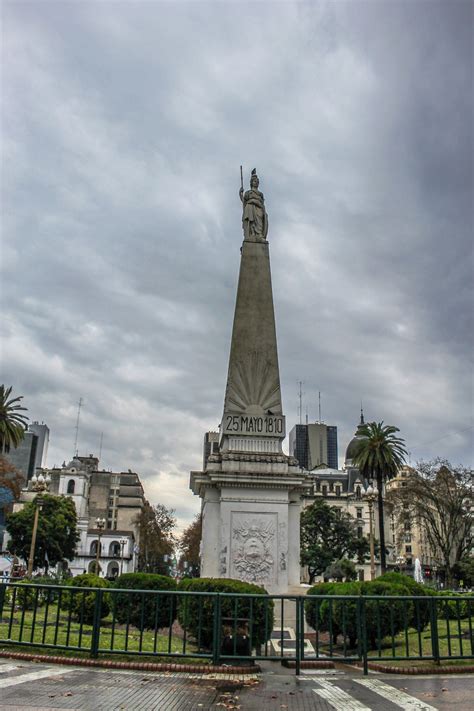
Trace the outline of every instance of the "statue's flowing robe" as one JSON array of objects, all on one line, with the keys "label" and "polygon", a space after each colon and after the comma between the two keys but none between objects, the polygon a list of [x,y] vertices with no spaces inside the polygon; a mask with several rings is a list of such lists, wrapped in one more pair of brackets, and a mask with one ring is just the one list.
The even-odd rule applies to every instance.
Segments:
[{"label": "statue's flowing robe", "polygon": [[242,220],[245,239],[266,239],[268,228],[268,217],[265,210],[263,193],[252,189],[245,192],[243,199],[243,215]]}]

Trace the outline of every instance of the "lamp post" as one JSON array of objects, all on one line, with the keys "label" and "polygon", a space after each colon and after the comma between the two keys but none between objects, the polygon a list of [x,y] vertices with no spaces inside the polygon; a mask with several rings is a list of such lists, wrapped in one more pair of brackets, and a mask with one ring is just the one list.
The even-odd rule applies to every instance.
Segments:
[{"label": "lamp post", "polygon": [[37,495],[35,501],[36,506],[35,511],[31,542],[27,573],[27,577],[31,577],[33,572],[34,558],[38,525],[39,517],[39,513],[42,508],[44,501],[40,494],[48,492],[51,481],[51,477],[48,473],[45,478],[41,472],[40,475],[33,474],[31,481],[32,489]]},{"label": "lamp post", "polygon": [[397,557],[397,564],[400,568],[400,570],[403,574],[405,570],[406,559],[404,555],[401,555]]},{"label": "lamp post", "polygon": [[[371,580],[375,580],[375,565],[374,542],[374,529],[373,522],[374,504],[378,496],[378,490],[370,485],[362,493],[363,496],[367,501],[369,509],[369,533],[370,555],[370,566]],[[380,545],[384,545],[382,541]]]},{"label": "lamp post", "polygon": [[121,558],[120,571],[120,575],[122,575],[123,571],[123,562],[124,552],[124,548],[127,542],[127,539],[121,538],[119,542],[121,547]]},{"label": "lamp post", "polygon": [[100,577],[100,566],[99,562],[101,550],[101,539],[103,531],[106,523],[105,518],[96,517],[96,527],[98,531],[98,539],[96,555],[96,574]]}]

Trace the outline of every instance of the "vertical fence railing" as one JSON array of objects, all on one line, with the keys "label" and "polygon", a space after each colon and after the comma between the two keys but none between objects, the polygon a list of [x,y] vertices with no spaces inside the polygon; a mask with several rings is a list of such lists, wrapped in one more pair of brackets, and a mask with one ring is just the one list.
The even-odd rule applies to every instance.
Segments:
[{"label": "vertical fence railing", "polygon": [[298,675],[304,663],[324,659],[361,663],[366,674],[370,663],[403,660],[430,660],[438,664],[444,659],[474,659],[473,621],[474,597],[444,596],[328,596],[240,595],[233,593],[139,590],[124,590],[112,588],[86,588],[13,583],[0,583],[0,644],[36,648],[40,647],[76,651],[97,658],[103,654],[176,658],[191,657],[215,664],[243,661],[252,662],[265,659],[293,663]]}]

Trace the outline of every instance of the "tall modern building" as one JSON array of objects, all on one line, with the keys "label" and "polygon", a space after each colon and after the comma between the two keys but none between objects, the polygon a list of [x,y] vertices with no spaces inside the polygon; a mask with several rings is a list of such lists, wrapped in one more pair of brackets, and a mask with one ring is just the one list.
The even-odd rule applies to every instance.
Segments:
[{"label": "tall modern building", "polygon": [[16,448],[10,448],[9,452],[6,454],[6,458],[20,473],[24,477],[25,481],[31,479],[36,469],[46,465],[46,459],[49,441],[49,429],[47,425],[43,423],[34,422],[29,425],[28,429],[25,433],[24,438]]},{"label": "tall modern building", "polygon": [[24,478],[25,482],[31,478],[35,470],[38,446],[38,437],[33,431],[26,431],[23,439],[16,448],[10,448],[9,452],[6,454],[6,458]]},{"label": "tall modern building", "polygon": [[289,435],[289,454],[297,459],[301,467],[310,471],[316,467],[324,465],[332,469],[338,469],[338,460],[337,427],[323,423],[311,423],[307,424],[298,424],[293,427]]},{"label": "tall modern building", "polygon": [[48,427],[44,422],[40,423],[35,421],[28,426],[28,431],[33,433],[38,437],[38,441],[36,450],[35,463],[34,468],[46,467],[46,463],[49,443],[49,437],[50,431]]}]

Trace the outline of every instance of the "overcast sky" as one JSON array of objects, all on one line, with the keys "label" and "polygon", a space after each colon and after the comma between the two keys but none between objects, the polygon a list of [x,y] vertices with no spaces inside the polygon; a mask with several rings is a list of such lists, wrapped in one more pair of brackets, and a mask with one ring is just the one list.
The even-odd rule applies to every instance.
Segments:
[{"label": "overcast sky", "polygon": [[102,467],[140,473],[148,500],[175,508],[182,526],[199,510],[200,500],[189,491],[189,470],[201,468],[203,432],[218,427],[222,413],[242,237],[239,166],[243,163],[246,185],[252,168],[257,167],[266,201],[283,400],[288,430],[297,422],[299,380],[304,382],[303,418],[317,419],[317,392],[321,391],[323,420],[338,427],[340,464],[358,421],[362,399],[366,418],[398,426],[414,461],[439,455],[465,465],[473,465],[473,167],[472,163],[473,17],[471,1],[378,2],[27,2],[3,0],[2,146],[3,150],[1,284],[2,380],[23,396],[31,419],[46,422],[52,431],[47,465],[59,465],[73,456],[78,400],[83,397],[78,443],[79,454],[98,453],[103,432]]}]

